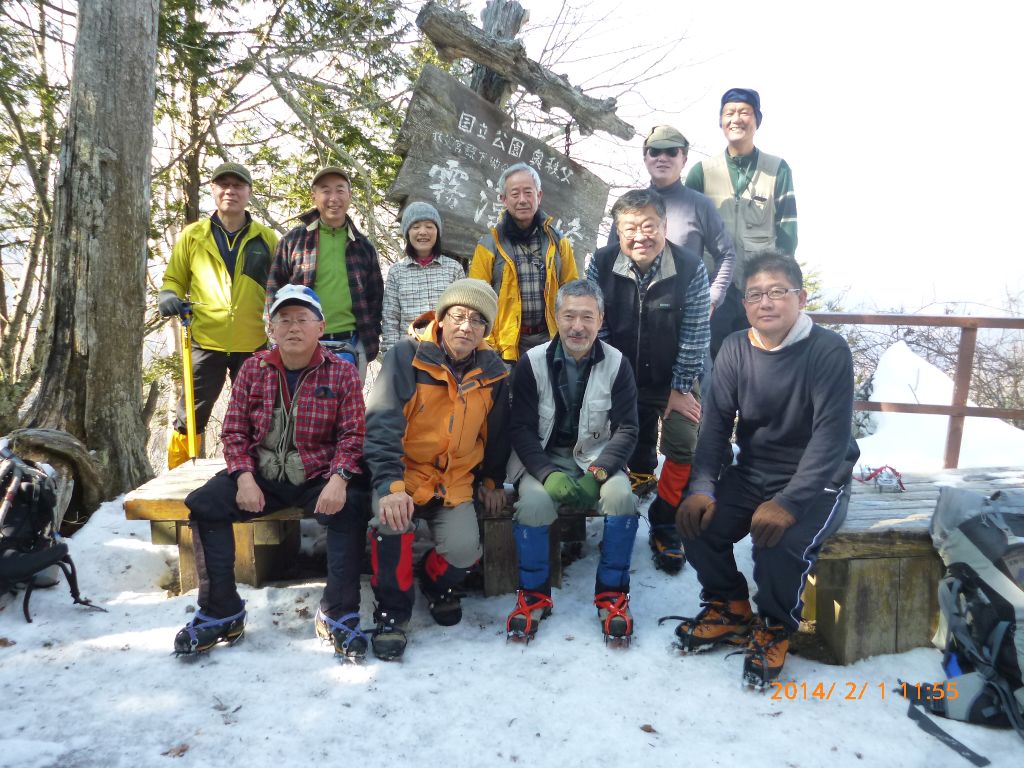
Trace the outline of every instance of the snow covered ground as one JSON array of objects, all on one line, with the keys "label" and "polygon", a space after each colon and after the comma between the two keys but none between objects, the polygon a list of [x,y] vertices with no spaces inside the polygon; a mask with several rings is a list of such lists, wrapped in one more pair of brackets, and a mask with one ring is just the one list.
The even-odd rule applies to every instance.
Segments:
[{"label": "snow covered ground", "polygon": [[[837,667],[790,655],[783,678],[794,683],[789,697],[749,693],[739,686],[741,659],[720,653],[682,658],[671,647],[673,621],[658,627],[658,616],[695,613],[699,588],[691,568],[672,578],[652,569],[643,524],[637,540],[631,589],[637,639],[629,650],[604,647],[591,601],[600,521],[590,521],[585,558],[569,567],[562,590],[555,590],[555,610],[531,645],[505,644],[504,621],[513,597],[467,597],[463,623],[453,628],[437,627],[418,598],[409,648],[403,663],[339,664],[314,635],[312,618],[323,582],[241,589],[250,609],[246,636],[236,647],[218,648],[196,663],[184,663],[170,655],[173,635],[188,620],[195,593],[170,598],[163,589],[177,554],[173,547],[151,545],[147,523],[125,521],[120,500],[105,504],[71,542],[84,594],[109,611],[101,614],[72,605],[64,585],[33,595],[33,625],[22,621],[19,599],[0,602],[0,766],[85,768],[179,766],[404,765],[463,766],[689,766],[953,766],[969,764],[910,721],[895,681],[940,680],[940,652],[929,647]],[[1024,744],[1013,732],[942,721],[941,727],[998,766],[1021,766]],[[882,425],[865,451],[868,461],[915,469],[896,432]],[[749,541],[737,546],[742,569],[750,576]],[[1021,463],[1022,451],[1010,462],[1011,435],[997,464]],[[373,596],[364,582],[363,615],[369,619]],[[818,701],[810,695],[820,682],[831,699]],[[969,439],[963,455],[976,455]]]}]

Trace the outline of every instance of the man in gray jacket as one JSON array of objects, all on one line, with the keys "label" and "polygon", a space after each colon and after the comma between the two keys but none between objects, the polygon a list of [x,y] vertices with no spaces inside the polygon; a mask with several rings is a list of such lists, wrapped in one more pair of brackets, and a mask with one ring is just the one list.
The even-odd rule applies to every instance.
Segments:
[{"label": "man in gray jacket", "polygon": [[557,518],[558,507],[563,504],[589,510],[596,505],[605,520],[594,600],[606,639],[628,642],[632,634],[632,620],[629,610],[629,570],[638,517],[625,466],[637,440],[636,384],[629,362],[617,349],[596,339],[604,317],[604,300],[600,288],[585,280],[575,280],[559,288],[554,307],[558,333],[553,340],[530,350],[515,367],[510,428],[513,452],[508,475],[518,485],[519,497],[513,518],[520,579],[516,605],[507,620],[508,636],[529,640],[535,635],[540,621],[550,614],[552,606],[549,561],[549,527]]}]

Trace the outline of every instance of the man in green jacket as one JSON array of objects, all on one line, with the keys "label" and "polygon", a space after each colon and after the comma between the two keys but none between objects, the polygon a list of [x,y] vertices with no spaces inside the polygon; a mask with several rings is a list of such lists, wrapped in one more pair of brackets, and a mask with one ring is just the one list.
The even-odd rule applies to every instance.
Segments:
[{"label": "man in green jacket", "polygon": [[[195,391],[195,417],[197,434],[201,436],[228,373],[233,381],[243,362],[267,342],[263,316],[267,277],[278,236],[274,231],[254,220],[247,211],[252,189],[251,173],[244,166],[234,163],[223,163],[211,175],[211,188],[216,210],[211,216],[188,225],[177,238],[159,295],[159,311],[164,317],[192,315],[192,369]],[[174,428],[168,448],[168,468],[174,468],[188,459],[184,397],[178,403]]]}]

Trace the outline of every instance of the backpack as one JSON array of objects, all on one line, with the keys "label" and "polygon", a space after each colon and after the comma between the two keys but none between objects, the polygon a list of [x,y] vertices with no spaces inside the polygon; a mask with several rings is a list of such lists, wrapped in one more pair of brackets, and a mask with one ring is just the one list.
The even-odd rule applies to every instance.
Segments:
[{"label": "backpack", "polygon": [[3,494],[0,504],[0,594],[6,592],[15,593],[23,586],[25,590],[23,610],[26,621],[32,621],[29,611],[29,602],[34,586],[34,576],[56,564],[66,576],[74,603],[102,610],[81,597],[77,583],[77,574],[66,545],[56,528],[56,492],[51,468],[18,458],[6,445],[0,443],[0,490]]},{"label": "backpack", "polygon": [[933,642],[943,650],[943,668],[947,677],[942,695],[931,695],[939,687],[921,684],[922,694],[917,703],[930,713],[952,719],[995,726],[1012,727],[1024,739],[1024,522],[1024,490],[998,491],[988,498],[974,491],[943,487],[930,527],[933,543],[947,568],[938,588],[940,625]]}]

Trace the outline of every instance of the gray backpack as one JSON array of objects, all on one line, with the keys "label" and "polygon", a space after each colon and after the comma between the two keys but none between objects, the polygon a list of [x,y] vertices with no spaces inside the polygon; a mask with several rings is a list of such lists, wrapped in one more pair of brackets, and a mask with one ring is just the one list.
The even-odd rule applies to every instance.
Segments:
[{"label": "gray backpack", "polygon": [[946,566],[946,574],[939,584],[940,623],[934,641],[944,651],[943,666],[947,679],[941,696],[932,695],[928,685],[923,683],[919,704],[928,712],[951,719],[1013,728],[1024,739],[1024,514],[1024,489],[998,491],[988,498],[974,491],[943,487],[930,527],[933,543]]}]

